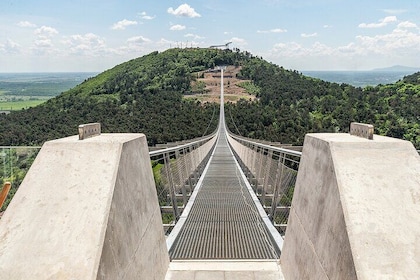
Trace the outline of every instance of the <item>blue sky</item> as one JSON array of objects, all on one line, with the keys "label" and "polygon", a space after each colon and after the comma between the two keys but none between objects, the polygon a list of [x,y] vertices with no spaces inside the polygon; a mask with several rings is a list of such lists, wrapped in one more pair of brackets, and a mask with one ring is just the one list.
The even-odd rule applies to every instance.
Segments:
[{"label": "blue sky", "polygon": [[287,68],[301,71],[310,70],[365,70],[396,65],[420,67],[420,1],[416,0],[249,0],[210,0],[204,1],[146,0],[0,0],[0,72],[103,71],[123,62],[149,53],[156,50],[162,51],[172,47],[205,47],[232,42],[230,47],[248,51],[269,61]]}]

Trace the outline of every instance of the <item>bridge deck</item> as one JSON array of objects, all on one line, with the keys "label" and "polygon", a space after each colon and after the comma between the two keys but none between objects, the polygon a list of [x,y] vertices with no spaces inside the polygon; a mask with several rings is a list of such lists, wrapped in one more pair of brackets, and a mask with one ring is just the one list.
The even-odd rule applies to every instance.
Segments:
[{"label": "bridge deck", "polygon": [[181,229],[169,253],[172,260],[191,259],[273,259],[278,258],[278,248],[272,240],[246,185],[240,170],[228,146],[225,131],[221,130],[219,139],[216,145],[214,153],[193,205],[184,225]]}]

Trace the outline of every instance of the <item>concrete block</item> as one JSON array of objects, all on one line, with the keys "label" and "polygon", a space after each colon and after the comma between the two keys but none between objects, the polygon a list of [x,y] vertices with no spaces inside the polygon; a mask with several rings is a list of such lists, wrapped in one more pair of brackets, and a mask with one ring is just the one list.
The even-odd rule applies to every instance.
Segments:
[{"label": "concrete block", "polygon": [[225,272],[223,271],[196,271],[195,274],[195,280],[225,280]]},{"label": "concrete block", "polygon": [[164,279],[169,263],[165,240],[163,233],[157,197],[148,152],[146,137],[141,134],[102,134],[102,135],[79,141],[77,136],[51,141],[45,143],[0,222],[0,276],[5,279]]},{"label": "concrete block", "polygon": [[374,139],[370,140],[344,134],[307,134],[305,141],[283,249],[281,257],[281,264],[285,279],[420,279],[420,260],[417,256],[420,252],[420,227],[417,222],[420,212],[420,158],[410,142],[374,135]]},{"label": "concrete block", "polygon": [[307,235],[293,208],[289,215],[289,219],[287,229],[287,240],[284,244],[281,257],[281,266],[285,279],[308,279],[329,280],[321,264],[318,259],[318,257],[313,245]]},{"label": "concrete block", "polygon": [[244,280],[248,279],[259,280],[284,280],[282,272],[277,260],[182,260],[184,261],[175,260],[170,263],[168,272],[166,276],[165,280],[180,279],[184,280],[203,279],[227,279],[231,280],[238,279]]},{"label": "concrete block", "polygon": [[224,274],[225,278],[223,279],[236,280],[255,280],[254,273],[255,272],[245,271],[225,271]]},{"label": "concrete block", "polygon": [[194,280],[195,278],[195,271],[168,271],[166,276],[165,280],[177,280],[181,279],[186,280]]}]

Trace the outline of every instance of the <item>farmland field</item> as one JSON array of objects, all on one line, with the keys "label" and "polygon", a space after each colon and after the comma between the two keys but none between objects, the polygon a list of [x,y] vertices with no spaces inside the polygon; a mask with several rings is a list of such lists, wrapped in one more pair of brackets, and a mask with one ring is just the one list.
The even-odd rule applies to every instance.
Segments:
[{"label": "farmland field", "polygon": [[30,99],[32,100],[28,100],[8,101],[0,101],[0,111],[10,111],[17,110],[26,109],[30,107],[34,107],[46,101],[48,99]]},{"label": "farmland field", "polygon": [[81,83],[87,78],[95,76],[97,73],[91,73],[84,72],[80,73],[0,73],[0,111],[20,110],[24,108],[34,107],[59,94]]}]

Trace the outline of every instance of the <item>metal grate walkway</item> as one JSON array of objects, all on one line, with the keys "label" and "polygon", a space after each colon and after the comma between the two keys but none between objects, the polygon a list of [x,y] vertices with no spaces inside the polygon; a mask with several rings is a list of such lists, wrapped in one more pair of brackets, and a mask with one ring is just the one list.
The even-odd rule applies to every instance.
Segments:
[{"label": "metal grate walkway", "polygon": [[171,260],[192,259],[274,259],[279,257],[279,251],[264,223],[250,194],[234,158],[228,146],[225,130],[221,129],[218,141],[207,171],[186,221],[178,234],[169,252]]}]

